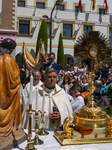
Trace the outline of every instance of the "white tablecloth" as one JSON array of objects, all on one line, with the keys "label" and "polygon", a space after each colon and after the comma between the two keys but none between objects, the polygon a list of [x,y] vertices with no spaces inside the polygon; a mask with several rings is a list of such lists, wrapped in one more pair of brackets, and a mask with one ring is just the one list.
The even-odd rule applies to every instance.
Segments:
[{"label": "white tablecloth", "polygon": [[[77,145],[61,146],[59,142],[55,139],[53,135],[54,133],[54,132],[49,130],[49,135],[45,136],[39,136],[40,139],[44,141],[44,144],[42,145],[36,145],[34,146],[38,149],[36,150],[112,150],[112,143],[97,144],[93,144]],[[27,141],[24,142],[15,148],[11,149],[14,150],[24,150],[27,144]],[[32,136],[33,138],[35,135],[35,133],[33,129]],[[27,130],[24,131],[27,133]]]}]

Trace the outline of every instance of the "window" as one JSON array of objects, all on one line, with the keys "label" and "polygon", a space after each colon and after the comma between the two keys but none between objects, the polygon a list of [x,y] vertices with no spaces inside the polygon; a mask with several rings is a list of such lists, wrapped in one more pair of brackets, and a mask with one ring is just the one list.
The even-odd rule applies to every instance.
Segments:
[{"label": "window", "polygon": [[109,29],[109,45],[112,46],[112,27],[110,28]]},{"label": "window", "polygon": [[50,36],[50,22],[46,22],[47,26],[48,36]]},{"label": "window", "polygon": [[17,36],[30,36],[31,38],[32,34],[32,19],[30,18],[18,18],[17,21],[18,23],[17,24],[18,28],[17,26],[18,30]]},{"label": "window", "polygon": [[63,37],[72,37],[72,24],[63,24]]},{"label": "window", "polygon": [[[57,10],[66,11],[67,9],[67,2],[64,2],[64,1],[58,5],[56,5],[55,10]],[[54,1],[54,6],[56,2],[57,1]]]},{"label": "window", "polygon": [[19,34],[29,34],[30,22],[31,21],[24,21],[20,20],[19,23]]},{"label": "window", "polygon": [[48,7],[48,1],[46,0],[34,0],[34,8],[44,9]]},{"label": "window", "polygon": [[45,9],[45,3],[43,2],[36,2],[36,7],[40,9]]},{"label": "window", "polygon": [[75,8],[75,12],[83,12],[83,5],[80,10],[76,4]]},{"label": "window", "polygon": [[83,22],[82,23],[82,35],[88,31],[95,31],[95,23]]},{"label": "window", "polygon": [[106,14],[106,10],[103,8],[99,8],[99,12],[100,16],[102,13],[103,15]]},{"label": "window", "polygon": [[101,5],[97,5],[97,14],[98,14],[102,15],[100,14],[104,15],[109,13],[109,5],[108,7],[108,11],[106,13],[105,6]]},{"label": "window", "polygon": [[92,31],[94,29],[92,28],[94,27],[90,26],[86,25],[88,26],[84,25],[84,33],[88,31]]},{"label": "window", "polygon": [[56,8],[56,10],[59,10],[64,11],[65,10],[64,5],[57,5]]},{"label": "window", "polygon": [[82,3],[81,9],[78,8],[79,4],[80,3],[73,3],[73,11],[78,12],[85,12],[85,4]]},{"label": "window", "polygon": [[75,22],[73,21],[68,21],[62,20],[61,23],[61,32],[64,40],[65,39],[70,39],[75,40]]},{"label": "window", "polygon": [[18,7],[25,7],[25,1],[18,1]]}]

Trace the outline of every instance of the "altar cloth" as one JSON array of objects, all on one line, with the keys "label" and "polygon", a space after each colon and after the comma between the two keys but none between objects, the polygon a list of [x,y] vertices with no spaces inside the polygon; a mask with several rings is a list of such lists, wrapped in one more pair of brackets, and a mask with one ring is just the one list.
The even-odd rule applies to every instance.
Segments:
[{"label": "altar cloth", "polygon": [[[42,145],[35,145],[35,148],[37,148],[37,150],[112,150],[112,143],[96,144],[89,144],[77,145],[61,146],[59,142],[57,141],[53,135],[54,135],[54,131],[50,130],[48,130],[49,134],[50,135],[43,136],[39,136],[40,139],[44,141],[44,144]],[[26,144],[27,146],[27,141],[26,141],[22,143],[16,147],[11,150],[25,150]],[[35,136],[35,132],[36,131],[32,130],[32,139]],[[27,134],[27,130],[23,130],[26,132]]]}]

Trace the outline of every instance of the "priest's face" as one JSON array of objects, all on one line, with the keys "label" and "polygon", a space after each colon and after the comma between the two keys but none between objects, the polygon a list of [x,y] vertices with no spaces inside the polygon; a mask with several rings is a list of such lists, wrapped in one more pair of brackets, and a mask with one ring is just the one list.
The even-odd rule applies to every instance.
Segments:
[{"label": "priest's face", "polygon": [[39,81],[41,78],[40,72],[39,71],[35,71],[37,72],[34,72],[33,77],[33,82],[35,86]]},{"label": "priest's face", "polygon": [[56,72],[50,72],[45,76],[44,80],[45,82],[45,86],[49,88],[54,88],[57,81],[57,76]]}]

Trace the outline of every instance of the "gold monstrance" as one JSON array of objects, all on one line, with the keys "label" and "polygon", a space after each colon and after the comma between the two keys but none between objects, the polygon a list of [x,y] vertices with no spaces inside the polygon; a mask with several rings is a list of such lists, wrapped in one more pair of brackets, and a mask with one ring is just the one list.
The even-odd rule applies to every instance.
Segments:
[{"label": "gold monstrance", "polygon": [[[106,123],[106,120],[108,116],[106,113],[107,112],[102,111],[100,107],[96,106],[96,102],[95,104],[93,93],[95,89],[94,84],[94,71],[98,69],[99,69],[100,65],[104,63],[107,57],[110,57],[110,51],[108,47],[107,48],[108,42],[106,37],[102,34],[101,34],[97,31],[89,31],[82,36],[84,37],[79,38],[75,47],[77,52],[77,48],[78,50],[77,55],[80,55],[82,58],[81,54],[82,54],[84,59],[84,55],[86,59],[86,63],[87,61],[92,65],[87,68],[90,70],[91,70],[91,81],[89,89],[91,94],[90,99],[86,106],[83,106],[80,110],[75,113],[74,114],[74,119],[73,123],[76,125],[84,127],[97,128],[101,127],[105,127]],[[83,64],[85,60],[83,60],[82,62]],[[82,53],[83,50],[83,55]]]},{"label": "gold monstrance", "polygon": [[94,84],[94,62],[97,57],[99,57],[100,51],[99,47],[97,45],[91,44],[88,48],[87,46],[86,52],[87,56],[91,58],[92,62],[91,69],[91,81],[89,89],[91,94],[90,99],[86,106],[83,106],[80,110],[75,113],[74,114],[74,119],[73,123],[78,126],[94,128],[105,127],[106,123],[106,120],[108,116],[107,116],[106,112],[102,111],[100,107],[96,106],[96,102],[95,104],[93,93],[95,89]]}]

